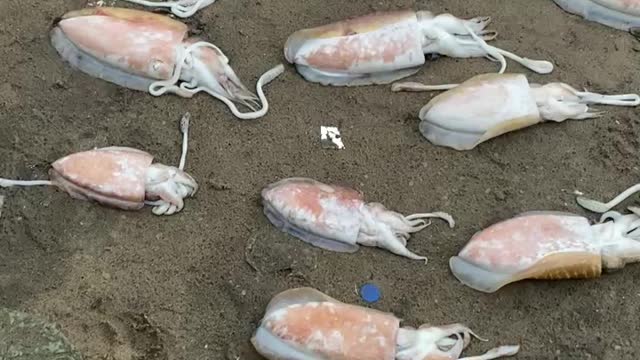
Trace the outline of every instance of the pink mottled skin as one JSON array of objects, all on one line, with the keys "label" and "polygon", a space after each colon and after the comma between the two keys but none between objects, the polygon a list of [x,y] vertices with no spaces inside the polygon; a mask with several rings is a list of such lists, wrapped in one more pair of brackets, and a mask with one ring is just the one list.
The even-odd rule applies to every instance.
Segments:
[{"label": "pink mottled skin", "polygon": [[549,254],[565,251],[582,251],[597,252],[597,248],[591,243],[592,239],[589,237],[590,225],[586,219],[575,216],[567,216],[529,215],[531,216],[518,217],[498,223],[474,235],[470,241],[460,253],[461,257],[471,259],[478,265],[498,271],[518,271],[530,266]]},{"label": "pink mottled skin", "polygon": [[[396,334],[399,327],[399,320],[392,315],[373,311],[368,309],[341,303],[321,302],[292,307],[281,316],[272,316],[265,319],[264,326],[285,341],[303,345],[307,349],[322,354],[331,359],[371,359],[390,360],[394,359]],[[346,354],[357,354],[347,358]]]},{"label": "pink mottled skin", "polygon": [[321,203],[324,200],[332,199],[336,201],[346,208],[355,210],[365,204],[361,193],[352,189],[339,186],[318,186],[318,184],[307,182],[288,182],[276,187],[271,187],[262,192],[267,199],[272,201],[275,199],[289,204],[293,207],[308,211],[318,219],[322,219],[325,211]]},{"label": "pink mottled skin", "polygon": [[[415,18],[415,13],[411,11],[395,11],[391,12],[375,13],[348,19],[334,23],[320,26],[315,28],[301,30],[291,35],[287,41],[285,48],[285,57],[289,62],[294,63],[296,59],[297,46],[307,40],[337,37],[343,37],[346,39],[351,36],[373,32],[382,28]],[[343,48],[343,51],[348,50]]]},{"label": "pink mottled skin", "polygon": [[[94,15],[73,17],[64,19],[57,25],[62,29],[66,36],[84,51],[97,58],[105,59],[112,65],[124,70],[132,71],[138,75],[150,77],[157,79],[170,79],[176,63],[176,48],[185,38],[187,34],[186,26],[182,27],[166,22],[161,22],[155,17],[142,17],[138,19],[120,18],[98,12]],[[109,36],[104,36],[106,31]]]},{"label": "pink mottled skin", "polygon": [[416,12],[404,11],[402,12],[378,13],[350,19],[312,29],[307,29],[296,32],[290,36],[285,47],[285,56],[289,62],[303,65],[328,72],[345,73],[353,71],[358,72],[380,69],[394,70],[399,66],[417,66],[424,63],[424,55],[422,49],[422,36],[417,25]]},{"label": "pink mottled skin", "polygon": [[82,188],[99,193],[107,197],[124,200],[129,202],[138,203],[142,208],[145,198],[145,174],[153,159],[151,155],[145,152],[122,148],[114,150],[99,149],[72,154],[58,160],[52,164],[52,168],[64,179]]},{"label": "pink mottled skin", "polygon": [[[252,344],[261,355],[271,360],[329,359],[334,360],[457,360],[475,335],[470,329],[460,323],[442,326],[423,325],[416,329],[409,327],[400,327],[400,321],[395,315],[368,308],[343,303],[311,288],[298,288],[284,291],[276,296],[270,301],[265,314],[251,340]],[[468,359],[487,360],[513,355],[519,351],[519,346],[503,346],[490,350],[489,353]]]},{"label": "pink mottled skin", "polygon": [[399,58],[411,52],[415,49],[415,44],[420,41],[418,38],[419,34],[411,33],[407,33],[403,39],[399,39],[383,36],[384,34],[380,36],[368,38],[358,37],[347,37],[340,39],[335,45],[324,45],[304,57],[307,64],[322,70],[334,70],[341,71],[348,70],[359,64],[376,63],[392,64]]}]

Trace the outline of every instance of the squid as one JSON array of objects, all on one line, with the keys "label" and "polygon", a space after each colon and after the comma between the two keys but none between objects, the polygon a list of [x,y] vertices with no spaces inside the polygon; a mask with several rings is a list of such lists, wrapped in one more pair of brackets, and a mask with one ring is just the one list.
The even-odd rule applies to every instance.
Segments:
[{"label": "squid", "polygon": [[[187,38],[187,25],[162,15],[137,10],[102,7],[69,12],[57,21],[50,32],[51,43],[59,54],[70,66],[87,74],[130,89],[148,92],[154,96],[171,93],[188,98],[199,92],[205,92],[226,104],[234,115],[241,119],[255,119],[266,115],[269,105],[261,87],[272,81],[285,70],[281,64],[264,73],[256,83],[257,96],[246,88],[229,65],[229,60],[216,45],[193,38]],[[252,112],[240,112],[235,103],[245,105]]]},{"label": "squid", "polygon": [[595,22],[617,29],[631,32],[635,34],[640,33],[640,0],[554,0],[554,2],[564,10],[571,13],[581,16],[587,20]]},{"label": "squid", "polygon": [[217,0],[188,0],[166,1],[157,1],[135,0],[124,0],[132,3],[153,8],[166,8],[173,14],[181,18],[187,18],[193,15],[198,11],[214,3]]},{"label": "squid", "polygon": [[286,41],[284,52],[286,60],[295,66],[298,71],[307,81],[336,86],[356,86],[376,84],[386,84],[414,74],[426,63],[425,54],[436,54],[459,58],[486,57],[501,64],[500,73],[504,72],[507,66],[505,58],[509,58],[538,73],[545,74],[552,72],[554,67],[551,62],[528,59],[490,45],[485,42],[496,38],[497,32],[486,29],[492,19],[488,17],[478,17],[470,19],[460,19],[450,14],[435,15],[428,11],[393,11],[375,13],[293,33]]},{"label": "squid", "polygon": [[624,268],[628,263],[640,262],[640,212],[624,215],[617,212],[606,212],[597,224],[591,224],[587,218],[570,213],[554,212],[528,212],[493,225],[475,234],[458,255],[450,258],[449,265],[454,276],[463,284],[481,292],[492,293],[511,283],[527,279],[550,280],[573,279],[592,279],[599,278],[603,272],[611,272]]},{"label": "squid", "polygon": [[520,350],[518,345],[501,346],[490,350],[484,355],[460,358],[461,354],[469,344],[472,336],[481,339],[464,324],[454,324],[442,326],[423,325],[417,329],[409,327],[400,327],[400,320],[395,315],[368,308],[343,303],[313,288],[297,288],[284,291],[274,297],[267,306],[266,312],[251,340],[254,347],[261,355],[270,360],[286,359],[291,360],[339,359],[344,360],[366,360],[370,359],[383,360],[486,360],[515,355]]},{"label": "squid", "polygon": [[455,223],[451,215],[443,212],[422,213],[405,216],[387,209],[381,203],[365,203],[362,193],[352,189],[335,185],[328,185],[309,178],[288,178],[269,185],[262,192],[262,200],[266,217],[278,229],[312,245],[331,251],[351,253],[357,251],[360,245],[383,248],[397,255],[427,262],[427,258],[416,254],[405,248],[410,235],[431,225],[423,219],[432,218],[444,219],[452,229]]},{"label": "squid", "polygon": [[591,110],[588,105],[599,104],[621,106],[636,106],[640,104],[640,96],[636,94],[604,95],[587,91],[579,91],[567,84],[556,82],[545,84],[530,84],[524,74],[484,74],[475,76],[461,84],[428,85],[412,82],[399,82],[392,85],[392,91],[416,91],[449,90],[433,98],[419,111],[420,120],[419,129],[423,136],[432,144],[460,150],[471,150],[481,143],[509,132],[521,129],[546,121],[562,122],[568,119],[590,119],[602,116],[604,112]]},{"label": "squid", "polygon": [[188,113],[181,119],[180,126],[183,137],[182,153],[178,167],[170,166],[153,162],[153,156],[146,152],[131,147],[106,147],[75,153],[56,160],[52,165],[49,171],[50,180],[33,180],[29,181],[0,178],[0,187],[29,186],[54,186],[67,193],[73,198],[97,203],[101,205],[124,210],[139,210],[146,205],[153,206],[152,212],[156,215],[174,215],[184,208],[184,198],[194,196],[199,186],[192,176],[184,171],[186,160],[190,114]]}]

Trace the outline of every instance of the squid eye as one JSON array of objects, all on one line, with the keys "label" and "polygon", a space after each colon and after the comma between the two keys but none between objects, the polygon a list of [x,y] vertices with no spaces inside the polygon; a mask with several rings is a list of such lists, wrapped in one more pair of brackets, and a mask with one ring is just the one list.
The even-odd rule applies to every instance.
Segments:
[{"label": "squid eye", "polygon": [[161,72],[165,65],[165,63],[164,62],[160,60],[154,59],[151,64],[151,68],[153,72],[157,73]]},{"label": "squid eye", "polygon": [[428,53],[430,54],[425,54],[426,59],[429,61],[434,61],[440,58],[441,57],[440,54],[436,53]]}]

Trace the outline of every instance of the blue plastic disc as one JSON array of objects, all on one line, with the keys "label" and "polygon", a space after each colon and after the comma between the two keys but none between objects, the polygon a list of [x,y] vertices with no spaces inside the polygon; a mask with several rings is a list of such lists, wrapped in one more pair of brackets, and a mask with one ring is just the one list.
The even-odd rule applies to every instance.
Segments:
[{"label": "blue plastic disc", "polygon": [[361,287],[360,291],[360,295],[363,300],[369,303],[377,302],[380,298],[380,291],[378,287],[376,285],[372,284],[365,284]]}]

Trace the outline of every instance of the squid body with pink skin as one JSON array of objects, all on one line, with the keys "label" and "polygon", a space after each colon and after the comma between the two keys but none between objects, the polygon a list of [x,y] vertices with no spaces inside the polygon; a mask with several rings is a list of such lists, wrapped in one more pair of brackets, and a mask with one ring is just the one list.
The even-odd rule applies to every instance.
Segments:
[{"label": "squid body with pink skin", "polygon": [[365,203],[362,193],[352,189],[335,185],[329,185],[307,178],[288,178],[270,185],[262,191],[264,213],[274,226],[312,245],[332,251],[345,252],[356,252],[360,245],[384,248],[398,255],[413,259],[427,261],[426,257],[415,254],[406,248],[407,241],[411,234],[421,230],[430,225],[423,219],[430,218],[440,218],[446,220],[452,228],[455,222],[449,214],[441,212],[417,214],[406,216],[387,209],[380,203]]},{"label": "squid body with pink skin", "polygon": [[635,213],[624,215],[613,211],[605,213],[598,224],[591,224],[586,218],[569,213],[551,212],[530,212],[495,224],[475,234],[459,254],[450,259],[450,269],[458,280],[471,288],[488,293],[494,292],[508,284],[525,279],[540,279],[544,280],[597,278],[605,271],[611,271],[623,268],[626,264],[640,261],[640,210]]},{"label": "squid body with pink skin", "polygon": [[400,320],[392,314],[340,302],[312,288],[299,288],[285,291],[275,296],[268,305],[264,316],[251,341],[258,352],[269,360],[440,360],[486,360],[515,355],[519,350],[519,346],[503,346],[492,349],[483,355],[461,358],[461,353],[469,344],[472,336],[477,336],[467,327],[461,324],[454,324],[443,326],[424,325],[417,329],[409,327],[400,327]]},{"label": "squid body with pink skin", "polygon": [[488,17],[478,17],[470,19],[461,19],[449,14],[436,15],[428,11],[405,11],[380,12],[352,18],[334,23],[295,32],[287,40],[284,51],[287,61],[295,65],[299,73],[308,81],[337,86],[354,86],[389,83],[416,73],[426,62],[425,54],[436,54],[459,58],[484,57],[501,63],[501,74],[506,68],[506,58],[510,58],[536,72],[545,74],[553,71],[553,64],[547,61],[527,59],[491,45],[486,42],[495,38],[498,32],[485,29],[492,20]]},{"label": "squid body with pink skin", "polygon": [[192,176],[184,171],[186,161],[188,133],[190,114],[188,113],[181,119],[180,127],[183,134],[183,146],[179,167],[170,166],[153,162],[153,156],[144,151],[128,147],[112,147],[98,148],[68,155],[55,161],[49,171],[50,180],[16,180],[0,178],[0,187],[31,186],[49,185],[57,187],[76,199],[95,202],[105,206],[126,210],[138,210],[147,205],[153,206],[153,213],[157,215],[171,215],[180,212],[184,206],[184,198],[193,196],[198,191],[198,185]]},{"label": "squid body with pink skin", "polygon": [[[69,12],[56,21],[50,33],[51,42],[62,58],[74,68],[92,76],[132,89],[148,92],[156,97],[171,92],[183,97],[190,97],[199,92],[205,92],[225,103],[236,117],[243,119],[254,119],[264,116],[268,110],[268,102],[261,88],[285,71],[282,63],[263,74],[256,85],[257,96],[246,88],[229,65],[229,60],[219,48],[212,44],[188,36],[188,29],[185,24],[162,15],[131,9],[100,7]],[[242,104],[253,111],[241,112],[235,104]]]}]

